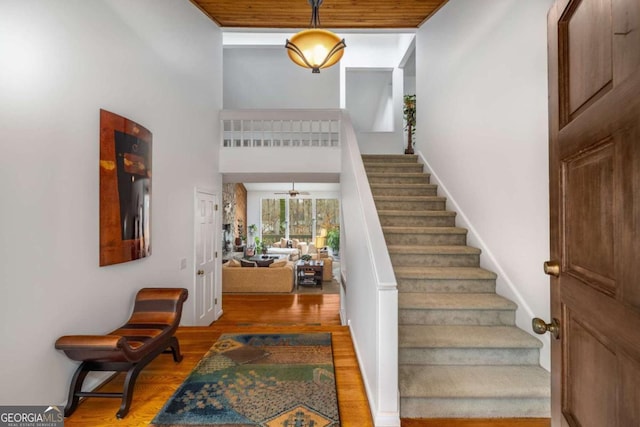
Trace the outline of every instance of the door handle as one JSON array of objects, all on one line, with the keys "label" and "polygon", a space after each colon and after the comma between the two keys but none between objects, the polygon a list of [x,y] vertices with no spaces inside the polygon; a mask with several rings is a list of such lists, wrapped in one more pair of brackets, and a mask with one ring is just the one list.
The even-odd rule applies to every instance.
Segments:
[{"label": "door handle", "polygon": [[552,319],[552,322],[548,324],[543,320],[539,318],[533,318],[532,321],[532,327],[533,331],[537,334],[543,335],[547,332],[549,332],[553,335],[555,339],[559,339],[560,335],[560,323],[556,318]]},{"label": "door handle", "polygon": [[543,266],[545,274],[552,276],[557,277],[560,275],[560,266],[558,262],[554,261],[545,261]]},{"label": "door handle", "polygon": [[197,273],[198,276],[203,276],[205,272],[204,270],[198,270]]}]

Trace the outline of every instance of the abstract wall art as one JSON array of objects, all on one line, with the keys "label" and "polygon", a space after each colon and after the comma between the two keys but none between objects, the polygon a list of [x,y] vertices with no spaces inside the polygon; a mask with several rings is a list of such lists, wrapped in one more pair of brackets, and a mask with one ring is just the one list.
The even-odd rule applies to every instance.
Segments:
[{"label": "abstract wall art", "polygon": [[100,109],[100,267],[134,260],[151,255],[150,226],[152,163],[152,133],[140,124],[119,115]]}]

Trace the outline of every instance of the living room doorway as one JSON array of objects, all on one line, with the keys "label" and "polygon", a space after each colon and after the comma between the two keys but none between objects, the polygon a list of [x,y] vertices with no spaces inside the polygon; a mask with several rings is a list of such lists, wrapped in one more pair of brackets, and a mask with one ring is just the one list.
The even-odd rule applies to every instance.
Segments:
[{"label": "living room doorway", "polygon": [[[340,294],[340,278],[338,254],[339,246],[334,250],[328,247],[330,242],[336,243],[329,237],[339,235],[340,219],[340,183],[308,183],[295,181],[295,189],[300,192],[293,197],[289,193],[292,187],[292,182],[248,182],[223,184],[222,217],[222,225],[229,224],[223,247],[227,247],[227,251],[223,254],[223,259],[249,259],[247,252],[253,253],[257,242],[264,247],[268,254],[292,255],[288,259],[293,265],[304,255],[315,257],[329,257],[324,266],[322,286],[312,287],[294,287],[290,294]],[[225,292],[223,283],[221,291]]]}]

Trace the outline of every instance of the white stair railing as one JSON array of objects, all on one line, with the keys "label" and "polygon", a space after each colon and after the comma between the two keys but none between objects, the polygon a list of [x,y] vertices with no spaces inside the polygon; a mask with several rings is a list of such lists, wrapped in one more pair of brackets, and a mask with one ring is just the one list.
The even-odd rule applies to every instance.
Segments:
[{"label": "white stair railing", "polygon": [[340,147],[340,110],[223,110],[220,115],[222,132],[221,143],[223,148],[272,147]]}]

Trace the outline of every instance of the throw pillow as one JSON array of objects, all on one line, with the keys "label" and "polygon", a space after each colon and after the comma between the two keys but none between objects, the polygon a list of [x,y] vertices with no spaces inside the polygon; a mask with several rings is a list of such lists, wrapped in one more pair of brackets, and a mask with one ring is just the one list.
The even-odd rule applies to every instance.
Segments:
[{"label": "throw pillow", "polygon": [[228,267],[241,267],[241,262],[237,259],[230,259],[228,263]]},{"label": "throw pillow", "polygon": [[266,260],[260,260],[256,261],[258,267],[267,267],[274,262],[274,259],[268,259]]},{"label": "throw pillow", "polygon": [[241,266],[244,267],[257,267],[256,263],[252,261],[240,260]]},{"label": "throw pillow", "polygon": [[284,267],[287,263],[287,259],[285,258],[283,258],[273,262],[269,265],[269,268],[273,268]]},{"label": "throw pillow", "polygon": [[288,240],[287,243],[286,247],[288,248],[292,248],[293,246],[293,244],[291,240]]},{"label": "throw pillow", "polygon": [[285,248],[287,247],[287,243],[288,243],[287,239],[283,238],[281,238],[280,243],[280,248]]},{"label": "throw pillow", "polygon": [[292,239],[292,247],[294,248],[298,248],[298,246],[300,242],[298,239]]}]

